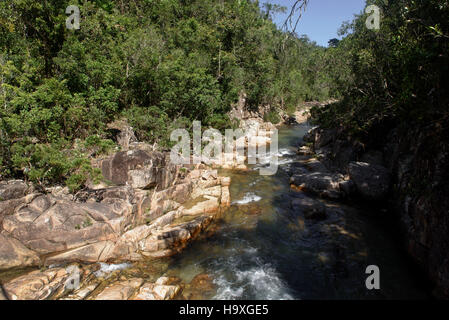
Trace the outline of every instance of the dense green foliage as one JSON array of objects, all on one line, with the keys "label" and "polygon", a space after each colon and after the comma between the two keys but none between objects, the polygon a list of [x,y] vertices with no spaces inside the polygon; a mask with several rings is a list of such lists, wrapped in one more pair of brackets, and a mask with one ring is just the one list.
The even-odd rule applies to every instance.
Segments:
[{"label": "dense green foliage", "polygon": [[[189,127],[193,120],[200,120],[205,124],[221,129],[231,126],[227,113],[242,91],[247,93],[249,107],[269,106],[274,110],[278,108],[294,109],[299,101],[326,98],[330,92],[323,60],[325,49],[317,46],[308,40],[279,31],[270,19],[273,10],[282,10],[275,6],[267,6],[263,10],[257,1],[241,0],[217,1],[149,0],[121,1],[103,0],[81,1],[61,1],[8,0],[0,2],[0,177],[24,177],[42,185],[67,181],[76,189],[96,175],[82,159],[111,150],[106,131],[108,123],[125,117],[135,129],[139,139],[164,146],[168,144],[169,132],[175,127]],[[68,31],[65,24],[67,17],[65,11],[68,4],[79,6],[81,13],[81,29]]]},{"label": "dense green foliage", "polygon": [[65,24],[67,17],[65,10],[69,3],[59,0],[39,2],[31,0],[0,1],[0,178],[17,177],[29,179],[42,186],[65,182],[74,190],[81,188],[88,180],[98,179],[100,174],[91,168],[87,159],[116,149],[108,133],[108,123],[125,118],[134,128],[139,139],[165,147],[169,145],[169,136],[172,129],[182,127],[189,128],[194,120],[201,120],[204,127],[211,126],[222,129],[234,126],[227,114],[242,92],[246,93],[248,108],[269,107],[265,119],[275,122],[279,119],[279,109],[293,111],[301,101],[340,98],[339,102],[327,108],[313,110],[315,118],[324,126],[339,126],[362,138],[376,137],[386,127],[412,121],[423,124],[448,121],[448,77],[449,5],[447,0],[399,0],[395,1],[369,0],[382,9],[381,30],[369,30],[365,24],[367,15],[363,14],[341,28],[343,40],[331,39],[328,48],[318,47],[305,36],[300,37],[279,30],[271,20],[272,14],[284,8],[248,0],[214,1],[151,0],[119,1],[106,0],[70,1],[71,5],[78,5],[81,12],[81,29],[68,31]]},{"label": "dense green foliage", "polygon": [[434,125],[438,128],[448,127],[449,117],[449,78],[449,0],[404,0],[390,1],[374,0],[366,3],[378,5],[382,11],[380,30],[370,30],[364,25],[368,15],[360,15],[354,21],[343,26],[340,33],[347,35],[335,48],[330,48],[328,58],[333,60],[334,71],[330,72],[333,78],[332,85],[344,98],[337,103],[327,108],[314,110],[313,114],[321,125],[329,127],[344,127],[351,134],[368,143],[381,139],[388,133],[388,129],[398,126],[424,126]]}]

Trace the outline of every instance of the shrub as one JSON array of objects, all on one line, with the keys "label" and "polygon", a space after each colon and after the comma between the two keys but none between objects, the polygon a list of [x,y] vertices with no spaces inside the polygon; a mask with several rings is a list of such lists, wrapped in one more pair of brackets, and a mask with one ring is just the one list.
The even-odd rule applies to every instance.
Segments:
[{"label": "shrub", "polygon": [[21,172],[26,179],[35,183],[42,188],[54,184],[65,183],[69,188],[72,193],[82,188],[88,181],[98,182],[101,178],[101,174],[98,169],[92,168],[89,160],[83,155],[74,150],[68,151],[62,151],[53,145],[37,144],[22,142],[13,145],[12,150],[12,162],[15,170]]},{"label": "shrub", "polygon": [[278,124],[281,120],[281,118],[278,112],[274,110],[271,110],[265,114],[264,117],[264,121],[269,122],[270,122],[273,124]]},{"label": "shrub", "polygon": [[84,148],[85,148],[90,151],[90,153],[94,155],[94,156],[104,154],[108,154],[116,145],[112,140],[108,139],[103,139],[98,135],[92,135],[88,137],[87,137],[85,141],[84,142]]}]

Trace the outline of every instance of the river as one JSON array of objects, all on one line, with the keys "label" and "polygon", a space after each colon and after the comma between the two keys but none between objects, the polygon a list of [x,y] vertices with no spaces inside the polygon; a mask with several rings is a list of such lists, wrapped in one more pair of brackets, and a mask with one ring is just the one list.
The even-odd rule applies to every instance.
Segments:
[{"label": "river", "polygon": [[[279,170],[275,176],[260,176],[256,165],[248,172],[226,172],[232,179],[231,191],[232,205],[211,227],[209,231],[192,243],[179,255],[152,264],[154,269],[159,264],[164,275],[178,277],[185,283],[189,283],[199,275],[203,275],[205,284],[192,295],[192,288],[187,287],[183,297],[197,299],[233,299],[237,300],[282,299],[415,299],[430,298],[426,284],[418,280],[423,278],[406,255],[394,227],[394,219],[387,213],[361,207],[361,205],[324,202],[332,211],[324,221],[309,221],[291,207],[291,201],[304,194],[290,189],[288,171],[297,161],[296,151],[300,141],[309,128],[306,124],[281,128],[279,132]],[[368,276],[365,272],[368,265],[377,265],[380,269],[380,290],[368,291],[364,282]]]}]

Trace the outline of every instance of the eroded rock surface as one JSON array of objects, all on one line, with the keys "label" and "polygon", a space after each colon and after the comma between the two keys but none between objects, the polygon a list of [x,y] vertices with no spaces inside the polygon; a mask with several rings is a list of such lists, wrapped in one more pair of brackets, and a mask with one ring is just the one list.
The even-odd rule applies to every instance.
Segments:
[{"label": "eroded rock surface", "polygon": [[31,189],[29,185],[28,185],[22,181],[18,180],[13,180],[11,181],[0,181],[0,201],[5,201],[15,199],[17,199],[25,196],[28,192]]},{"label": "eroded rock surface", "polygon": [[161,189],[166,189],[174,179],[176,174],[176,166],[170,163],[169,159],[169,155],[158,152],[147,152],[141,149],[118,152],[108,158],[101,160],[99,165],[105,179],[110,181],[117,185],[129,185],[135,188],[145,189],[150,188],[157,187]]},{"label": "eroded rock surface", "polygon": [[169,285],[170,279],[166,277],[161,277],[154,283],[147,283],[142,286],[134,300],[173,300],[180,292],[182,288],[178,285]]},{"label": "eroded rock surface", "polygon": [[15,279],[4,285],[4,289],[8,299],[15,300],[42,300],[50,298],[54,294],[63,287],[69,275],[65,268],[54,268],[46,271],[35,271]]},{"label": "eroded rock surface", "polygon": [[94,300],[128,300],[139,288],[143,284],[143,280],[136,278],[137,279],[132,279],[118,282],[104,289]]},{"label": "eroded rock surface", "polygon": [[0,270],[17,267],[49,265],[77,262],[87,263],[117,261],[136,261],[153,257],[161,257],[171,255],[179,251],[211,223],[214,217],[222,208],[230,205],[229,178],[219,176],[217,172],[203,165],[182,167],[170,164],[166,154],[139,149],[126,152],[120,152],[98,162],[107,178],[118,185],[106,187],[94,187],[71,196],[64,188],[49,188],[46,194],[35,192],[25,183],[20,181],[2,182],[0,186],[2,197],[0,204]]},{"label": "eroded rock surface", "polygon": [[36,253],[30,250],[17,240],[13,238],[0,234],[0,269],[7,269],[15,267],[26,267],[40,264],[40,259]]}]

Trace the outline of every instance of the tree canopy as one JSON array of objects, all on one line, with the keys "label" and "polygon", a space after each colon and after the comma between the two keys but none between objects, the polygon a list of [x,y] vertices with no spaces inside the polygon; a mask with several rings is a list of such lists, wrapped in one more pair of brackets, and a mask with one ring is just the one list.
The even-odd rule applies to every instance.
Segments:
[{"label": "tree canopy", "polygon": [[382,11],[380,30],[371,30],[366,27],[367,14],[358,15],[352,22],[345,23],[340,30],[343,40],[334,48],[330,48],[336,68],[331,74],[333,78],[332,83],[342,98],[339,102],[326,109],[315,110],[314,115],[322,126],[345,128],[351,133],[368,142],[385,136],[389,129],[398,126],[427,126],[439,123],[440,128],[448,128],[449,78],[449,1],[429,0],[424,1],[406,0],[391,1],[369,0],[366,5],[376,4]]},{"label": "tree canopy", "polygon": [[271,20],[272,13],[284,9],[278,6],[261,5],[257,1],[239,0],[220,1],[210,0],[183,1],[179,0],[146,0],[124,1],[98,0],[87,1],[75,0],[70,3],[79,7],[81,13],[80,30],[70,30],[65,27],[67,1],[53,0],[38,2],[31,0],[0,1],[0,155],[0,177],[23,177],[43,185],[70,181],[73,189],[80,188],[93,171],[88,168],[88,156],[109,150],[115,146],[108,138],[107,124],[125,117],[135,129],[140,140],[168,145],[169,132],[174,128],[190,126],[194,119],[221,130],[232,125],[227,113],[242,92],[246,92],[248,108],[268,106],[274,110],[279,108],[293,110],[300,101],[327,98],[330,94],[327,71],[323,63],[326,50],[314,44],[307,38],[279,30]]},{"label": "tree canopy", "polygon": [[[133,126],[140,140],[167,146],[170,130],[181,127],[189,127],[194,120],[200,120],[204,125],[222,129],[233,126],[227,114],[242,92],[247,94],[247,108],[269,107],[275,113],[280,109],[292,112],[301,101],[338,98],[339,102],[327,108],[313,110],[314,116],[322,126],[344,127],[352,134],[367,139],[386,125],[414,121],[424,125],[448,120],[448,71],[449,7],[448,0],[401,0],[395,1],[369,0],[366,5],[374,4],[382,8],[381,30],[371,30],[366,27],[367,14],[363,13],[341,27],[342,40],[330,39],[328,48],[319,47],[307,37],[296,35],[294,27],[306,8],[308,1],[296,1],[287,9],[250,0],[133,0],[74,0],[71,4],[79,7],[81,14],[80,30],[66,29],[66,1],[54,0],[39,2],[31,0],[0,1],[0,178],[23,178],[31,180],[42,186],[55,183],[66,183],[74,190],[82,187],[88,179],[100,178],[98,173],[90,167],[88,158],[116,149],[107,129],[109,123],[124,118]],[[289,12],[285,28],[277,28],[271,17],[279,11]]]}]

